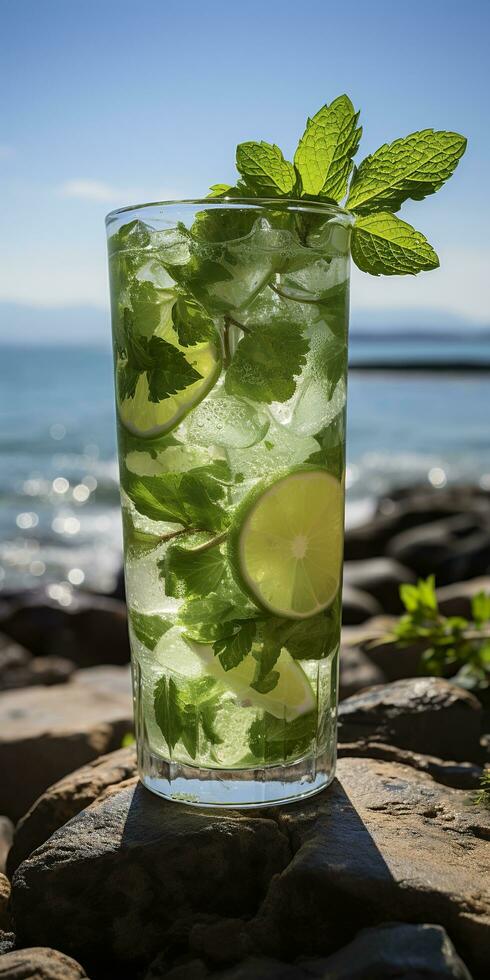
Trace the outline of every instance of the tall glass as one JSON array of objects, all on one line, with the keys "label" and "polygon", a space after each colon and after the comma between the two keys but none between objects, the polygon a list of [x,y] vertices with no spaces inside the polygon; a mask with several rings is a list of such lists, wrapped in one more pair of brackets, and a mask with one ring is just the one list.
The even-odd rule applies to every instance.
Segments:
[{"label": "tall glass", "polygon": [[258,199],[210,199],[145,205],[113,212],[107,218],[126,581],[132,655],[139,772],[145,786],[164,797],[202,805],[259,806],[306,797],[324,787],[334,776],[343,534],[350,215],[334,205]]}]

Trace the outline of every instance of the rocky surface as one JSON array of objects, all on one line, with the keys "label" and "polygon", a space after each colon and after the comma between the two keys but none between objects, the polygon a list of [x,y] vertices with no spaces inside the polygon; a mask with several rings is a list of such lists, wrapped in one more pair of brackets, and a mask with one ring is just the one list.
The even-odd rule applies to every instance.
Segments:
[{"label": "rocky surface", "polygon": [[490,897],[488,893],[490,814],[469,806],[467,793],[436,784],[430,777],[406,766],[369,759],[345,758],[339,761],[337,781],[319,796],[287,808],[246,814],[188,809],[153,797],[138,785],[123,785],[74,817],[20,865],[13,879],[13,910],[20,943],[54,944],[89,967],[93,959],[137,964],[156,956],[164,946],[170,958],[187,946],[196,959],[204,959],[212,969],[222,968],[225,960],[260,954],[285,961],[302,956],[326,956],[352,940],[360,928],[395,918],[402,922],[432,922],[444,926],[466,963],[482,976],[490,948]]},{"label": "rocky surface", "polygon": [[382,607],[374,597],[365,592],[346,583],[343,589],[342,604],[342,619],[343,625],[349,626],[359,624],[364,622],[368,619],[376,616],[382,612]]},{"label": "rocky surface", "polygon": [[9,952],[0,958],[0,980],[87,980],[87,975],[82,967],[72,959],[53,949],[37,947]]},{"label": "rocky surface", "polygon": [[208,977],[218,977],[222,980],[320,980],[382,980],[386,978],[402,980],[472,980],[468,970],[456,952],[445,930],[439,926],[425,924],[419,925],[387,923],[376,927],[361,930],[353,940],[342,949],[328,957],[307,958],[303,957],[293,963],[287,963],[268,957],[248,956],[241,963],[218,973],[210,972],[203,960],[190,959],[167,972],[164,956],[155,960],[146,974],[144,980],[157,980],[164,977],[170,980],[203,980]]},{"label": "rocky surface", "polygon": [[0,811],[15,820],[21,817],[38,796],[51,784],[72,770],[119,746],[124,735],[133,728],[129,668],[113,667],[79,671],[67,685],[51,687],[32,687],[0,693],[0,770],[5,774],[0,783]]},{"label": "rocky surface", "polygon": [[4,874],[0,874],[0,930],[4,931],[8,931],[11,925],[11,921],[9,911],[9,905],[11,890],[9,879]]},{"label": "rocky surface", "polygon": [[482,712],[481,704],[474,695],[445,679],[432,677],[399,680],[390,684],[374,686],[343,701],[339,707],[339,741],[344,742],[382,742],[419,752],[457,761],[478,760],[481,754],[480,743]]},{"label": "rocky surface", "polygon": [[416,582],[416,577],[412,570],[388,557],[380,557],[357,561],[345,561],[344,566],[344,583],[371,595],[377,601],[384,612],[391,613],[399,613],[402,608],[399,592],[400,584]]},{"label": "rocky surface", "polygon": [[8,869],[10,876],[17,866],[57,830],[97,799],[107,790],[136,775],[136,757],[134,747],[127,747],[100,757],[66,776],[58,782],[46,789],[16,826],[14,842],[8,858]]},{"label": "rocky surface", "polygon": [[343,644],[341,648],[339,663],[339,699],[344,699],[367,687],[384,682],[386,678],[382,670],[373,663],[359,647]]},{"label": "rocky surface", "polygon": [[73,662],[63,657],[51,656],[35,657],[27,650],[5,635],[0,633],[0,691],[35,685],[48,685],[64,683],[70,678],[76,668]]},{"label": "rocky surface", "polygon": [[80,667],[88,667],[102,663],[119,665],[127,663],[130,657],[125,604],[118,600],[85,593],[78,593],[67,608],[50,599],[43,590],[29,594],[11,598],[0,616],[0,630],[19,643],[36,656],[60,656],[70,660]]},{"label": "rocky surface", "polygon": [[12,844],[14,832],[14,826],[12,822],[8,817],[0,816],[0,873],[4,872],[6,868],[7,856],[10,850]]}]

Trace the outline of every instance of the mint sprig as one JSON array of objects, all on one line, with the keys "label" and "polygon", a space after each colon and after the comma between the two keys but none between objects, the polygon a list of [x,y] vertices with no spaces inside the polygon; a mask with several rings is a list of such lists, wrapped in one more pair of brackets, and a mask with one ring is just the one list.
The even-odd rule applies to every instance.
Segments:
[{"label": "mint sprig", "polygon": [[[211,197],[300,197],[310,201],[342,203],[355,215],[352,257],[361,270],[376,275],[397,275],[414,274],[436,268],[439,260],[423,234],[413,231],[408,235],[406,222],[397,227],[393,215],[407,199],[420,200],[438,190],[453,173],[466,148],[466,139],[458,133],[425,129],[384,145],[363,160],[356,170],[353,164],[362,132],[358,124],[359,114],[346,94],[321,107],[309,120],[294,155],[294,164],[290,163],[277,145],[263,142],[244,142],[237,147],[237,165],[241,178],[236,185],[216,184],[211,189]],[[297,215],[297,226],[307,237],[309,224],[318,220],[319,214]],[[376,224],[363,224],[366,216],[376,216],[381,220]],[[392,221],[388,223],[387,214],[391,214]]]},{"label": "mint sprig", "polygon": [[160,639],[172,626],[172,622],[164,619],[158,615],[152,615],[141,613],[134,609],[128,609],[128,615],[130,624],[138,640],[141,642],[151,651],[153,650]]},{"label": "mint sprig", "polygon": [[173,679],[164,675],[156,685],[154,693],[154,708],[156,721],[170,749],[173,749],[178,742],[182,742],[187,752],[192,759],[196,758],[200,741],[202,737],[214,745],[219,744],[222,740],[215,730],[215,719],[220,697],[217,682],[210,676],[187,682],[180,680],[178,685]]},{"label": "mint sprig", "polygon": [[179,524],[186,528],[214,532],[223,530],[229,522],[229,516],[224,506],[226,495],[226,488],[222,481],[223,471],[218,462],[205,466],[195,468],[183,473],[177,472],[162,473],[160,476],[136,477],[128,471],[122,474],[123,487],[139,513],[155,521],[166,521]]}]

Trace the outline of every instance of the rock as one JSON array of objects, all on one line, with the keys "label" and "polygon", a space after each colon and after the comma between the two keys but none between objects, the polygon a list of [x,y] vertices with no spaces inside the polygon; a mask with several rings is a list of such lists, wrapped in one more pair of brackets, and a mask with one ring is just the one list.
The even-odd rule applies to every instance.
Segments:
[{"label": "rock", "polygon": [[419,771],[427,773],[436,781],[445,785],[460,789],[478,789],[483,771],[483,767],[474,763],[449,761],[430,755],[418,753],[382,742],[372,742],[360,740],[353,742],[339,742],[337,753],[339,758],[348,757],[366,757],[399,763],[410,766]]},{"label": "rock", "polygon": [[420,576],[426,576],[434,572],[438,583],[443,585],[484,574],[490,570],[490,533],[481,520],[467,514],[432,523],[428,526],[416,527],[395,536],[389,543],[386,550],[388,555],[413,569]]},{"label": "rock", "polygon": [[89,964],[98,958],[129,966],[149,961],[165,946],[168,935],[187,934],[202,913],[234,918],[251,916],[261,902],[272,877],[286,867],[291,855],[287,836],[279,831],[276,821],[266,816],[249,816],[230,811],[200,810],[161,800],[139,785],[126,787],[79,813],[20,865],[13,878],[13,908],[19,943],[52,943]]},{"label": "rock", "polygon": [[99,755],[120,747],[123,736],[133,728],[129,668],[113,667],[75,673],[73,680],[66,685],[50,687],[29,687],[0,694],[0,769],[5,775],[0,784],[0,810],[14,820],[20,818],[47,787],[72,770],[95,759]]},{"label": "rock", "polygon": [[37,947],[12,951],[3,956],[0,961],[0,980],[87,980],[87,975],[82,967],[74,960],[53,949]]},{"label": "rock", "polygon": [[394,642],[382,642],[384,638],[391,633],[396,622],[395,617],[385,616],[376,616],[359,626],[342,629],[343,648],[357,646],[373,665],[377,667],[388,681],[392,681],[410,677],[414,677],[424,673],[421,666],[421,655],[423,648],[421,644],[415,643],[409,646],[399,646]]},{"label": "rock", "polygon": [[0,873],[0,930],[7,931],[10,929],[11,923],[9,911],[9,904],[11,889],[10,883],[6,875]]},{"label": "rock", "polygon": [[165,980],[205,980],[209,975],[209,971],[203,961],[199,960],[187,960],[181,963],[170,970],[167,969],[167,959],[163,954],[154,960],[144,978],[144,980],[160,980],[165,977]]},{"label": "rock", "polygon": [[445,759],[460,761],[478,760],[480,756],[480,740],[482,713],[481,704],[473,694],[442,678],[427,677],[402,680],[388,684],[374,686],[343,701],[339,707],[339,742],[380,742]]},{"label": "rock", "polygon": [[428,776],[401,765],[367,759],[342,758],[338,763],[338,779],[318,796],[278,811],[278,825],[290,838],[294,856],[285,870],[272,881],[265,899],[255,918],[245,925],[252,951],[289,960],[299,955],[322,956],[351,941],[359,928],[385,922],[387,915],[400,922],[430,922],[444,926],[469,968],[485,977],[490,953],[490,895],[487,889],[490,871],[490,812],[468,805],[467,793],[438,785]]},{"label": "rock", "polygon": [[342,624],[348,626],[362,623],[366,620],[377,615],[382,612],[381,606],[373,597],[366,593],[347,584],[343,587],[342,602]]},{"label": "rock", "polygon": [[12,602],[0,622],[0,629],[37,656],[59,656],[68,658],[78,665],[84,667],[100,664],[125,664],[130,660],[126,608],[122,601],[80,593],[74,596],[70,606],[64,608],[48,597],[46,592],[41,590],[23,596]]},{"label": "rock", "polygon": [[359,561],[345,561],[344,566],[344,583],[371,595],[380,605],[383,611],[389,613],[400,613],[403,608],[399,593],[400,585],[407,583],[414,583],[416,578],[413,572],[398,562],[386,557],[380,557]]},{"label": "rock", "polygon": [[9,931],[0,930],[0,958],[15,948],[15,935],[13,932]]},{"label": "rock", "polygon": [[0,873],[4,873],[6,868],[7,856],[11,848],[14,834],[14,826],[12,822],[8,817],[0,816]]},{"label": "rock", "polygon": [[136,774],[136,756],[134,747],[127,747],[103,756],[76,770],[46,789],[16,826],[13,846],[8,857],[8,870],[10,877],[18,865],[57,830],[98,798],[107,789],[119,784]]},{"label": "rock", "polygon": [[308,980],[312,976],[299,965],[286,963],[268,957],[250,956],[242,962],[227,970],[213,975],[221,980]]},{"label": "rock", "polygon": [[479,592],[483,592],[490,594],[490,576],[484,576],[464,582],[459,582],[437,589],[437,595],[439,608],[442,613],[447,616],[461,616],[471,620],[472,616],[471,603],[472,598]]},{"label": "rock", "polygon": [[370,686],[383,683],[386,679],[382,671],[357,647],[342,645],[339,663],[340,668],[339,681],[339,696],[341,700],[354,694],[358,691]]},{"label": "rock", "polygon": [[379,980],[386,978],[399,978],[407,980],[453,980],[472,980],[468,970],[457,954],[445,930],[439,926],[424,924],[418,925],[395,923],[389,923],[361,930],[353,941],[326,959],[308,960],[301,964],[306,971],[304,976],[324,980]]}]

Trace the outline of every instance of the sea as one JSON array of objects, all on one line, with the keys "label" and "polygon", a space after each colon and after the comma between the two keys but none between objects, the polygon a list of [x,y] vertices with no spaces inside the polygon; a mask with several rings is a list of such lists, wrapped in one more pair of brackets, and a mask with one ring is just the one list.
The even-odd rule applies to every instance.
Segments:
[{"label": "sea", "polygon": [[[79,345],[19,346],[14,342],[0,346],[0,590],[4,593],[45,585],[51,597],[68,606],[77,587],[109,593],[114,589],[121,564],[121,523],[119,509],[111,355],[109,349]],[[347,525],[359,524],[373,513],[377,497],[391,488],[418,483],[440,487],[453,483],[472,482],[490,490],[490,337],[455,337],[364,334],[352,337],[348,401]]]}]

